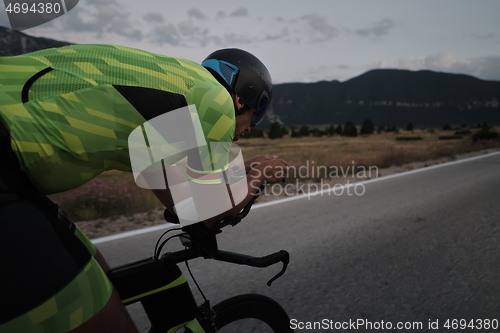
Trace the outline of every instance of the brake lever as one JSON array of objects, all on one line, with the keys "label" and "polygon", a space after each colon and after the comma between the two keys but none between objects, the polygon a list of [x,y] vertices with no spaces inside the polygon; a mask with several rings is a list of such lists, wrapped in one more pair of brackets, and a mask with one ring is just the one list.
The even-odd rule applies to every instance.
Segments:
[{"label": "brake lever", "polygon": [[[283,275],[284,275],[287,269],[287,267],[289,263],[289,255],[287,255],[285,259],[281,260],[282,264],[283,262],[283,267],[281,271],[268,281],[267,284],[269,286],[276,280]],[[282,250],[282,251],[279,252],[287,252]]]}]

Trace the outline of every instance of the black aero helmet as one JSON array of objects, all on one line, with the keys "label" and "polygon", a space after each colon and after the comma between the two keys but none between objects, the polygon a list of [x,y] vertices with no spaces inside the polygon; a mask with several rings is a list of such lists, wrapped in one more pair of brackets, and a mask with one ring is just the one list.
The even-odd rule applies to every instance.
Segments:
[{"label": "black aero helmet", "polygon": [[256,57],[250,53],[240,49],[233,48],[218,50],[210,54],[201,64],[213,74],[216,79],[230,91],[234,92],[240,97],[247,107],[236,112],[236,116],[244,113],[248,108],[256,110],[250,123],[253,127],[263,120],[271,102],[272,92],[272,80],[269,72],[263,63]]}]

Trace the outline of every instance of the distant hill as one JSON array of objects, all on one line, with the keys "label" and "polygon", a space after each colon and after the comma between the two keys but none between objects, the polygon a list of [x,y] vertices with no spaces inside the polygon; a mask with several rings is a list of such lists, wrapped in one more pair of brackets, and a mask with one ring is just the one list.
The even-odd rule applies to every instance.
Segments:
[{"label": "distant hill", "polygon": [[310,83],[294,83],[275,85],[273,93],[273,113],[284,125],[293,126],[304,124],[314,124],[345,123],[348,119],[359,125],[368,117],[377,125],[406,127],[409,121],[416,126],[441,126],[445,123],[475,125],[486,121],[491,124],[500,124],[500,82],[480,80],[471,76],[432,72],[433,71],[416,71],[381,69],[371,71],[344,82],[337,81]]},{"label": "distant hill", "polygon": [[35,51],[48,48],[57,47],[68,45],[72,43],[58,41],[50,39],[33,37],[20,32],[13,33],[10,29],[0,26],[0,56],[13,56]]},{"label": "distant hill", "polygon": [[[337,81],[310,83],[291,83],[274,85],[272,111],[269,118],[258,127],[266,127],[272,121],[279,121],[288,126],[331,124],[342,124],[349,120],[359,125],[366,119],[371,119],[376,125],[405,127],[410,121],[417,127],[426,126],[441,127],[445,123],[460,125],[464,123],[470,126],[485,122],[500,125],[500,82],[480,80],[471,76],[423,71],[416,71],[381,69],[371,71],[344,82]],[[45,38],[37,38],[21,33],[12,33],[8,28],[0,27],[0,56],[11,56],[48,48],[72,44]]]}]

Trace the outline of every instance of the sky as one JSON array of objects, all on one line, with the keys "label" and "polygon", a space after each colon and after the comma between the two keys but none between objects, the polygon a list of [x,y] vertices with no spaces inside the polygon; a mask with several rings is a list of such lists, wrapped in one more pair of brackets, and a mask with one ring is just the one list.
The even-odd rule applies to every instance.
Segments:
[{"label": "sky", "polygon": [[[483,79],[500,81],[500,0],[458,0],[379,0],[375,1],[361,0],[290,0],[286,1],[188,0],[80,0],[77,6],[65,15],[42,25],[23,31],[26,34],[76,43],[99,43],[125,45],[153,52],[200,62],[214,50],[230,47],[242,48],[254,54],[264,62],[271,73],[274,83],[330,81],[334,80],[345,81],[373,69],[388,68],[415,70],[425,69],[443,72],[467,74]],[[0,25],[10,27],[3,2],[0,5]]]}]

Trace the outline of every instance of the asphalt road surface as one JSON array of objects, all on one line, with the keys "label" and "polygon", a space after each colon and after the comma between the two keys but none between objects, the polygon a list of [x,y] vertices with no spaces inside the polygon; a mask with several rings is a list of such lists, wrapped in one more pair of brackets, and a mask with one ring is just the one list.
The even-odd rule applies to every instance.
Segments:
[{"label": "asphalt road surface", "polygon": [[[500,319],[500,154],[494,154],[487,157],[384,179],[364,184],[364,195],[349,195],[347,191],[320,195],[254,209],[245,220],[235,228],[227,227],[219,237],[219,248],[226,250],[259,256],[283,249],[290,251],[291,261],[287,273],[270,287],[266,285],[267,280],[280,270],[278,266],[265,269],[258,269],[199,259],[192,261],[191,267],[204,292],[214,304],[228,297],[244,293],[260,293],[274,298],[286,309],[297,328],[295,332],[330,332],[341,325],[353,332],[372,325],[370,331],[392,324],[392,331],[435,332],[450,332],[444,326],[448,319],[464,319],[478,327],[479,319]],[[158,231],[98,244],[111,266],[117,265],[151,256],[157,238],[162,232]],[[129,309],[141,332],[147,332],[148,321],[138,304]],[[331,325],[305,330],[313,322]],[[397,330],[398,323],[403,323],[407,329]],[[361,323],[353,329],[352,322]],[[357,187],[358,194],[362,192],[362,187]],[[500,328],[487,332],[500,332]],[[408,329],[412,324],[415,330]]]}]

